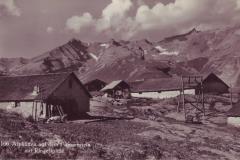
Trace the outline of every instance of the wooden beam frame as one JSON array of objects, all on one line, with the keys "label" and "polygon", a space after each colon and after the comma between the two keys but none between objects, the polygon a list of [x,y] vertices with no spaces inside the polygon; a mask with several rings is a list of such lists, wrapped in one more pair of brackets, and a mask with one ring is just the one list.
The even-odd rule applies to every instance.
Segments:
[{"label": "wooden beam frame", "polygon": [[[203,82],[203,78],[202,76],[198,76],[194,75],[195,76],[189,75],[191,76],[182,76],[181,79],[182,83],[181,84],[181,90],[180,95],[182,100],[182,104],[184,113],[185,121],[187,120],[188,112],[186,108],[185,92],[184,92],[188,87],[188,86],[193,84],[193,85],[197,86],[199,93],[196,93],[196,100],[193,102],[188,102],[189,104],[202,113],[203,113],[203,116],[205,116],[205,111],[204,94]],[[194,104],[195,102],[196,104],[196,105]],[[179,107],[178,108],[179,110]]]}]

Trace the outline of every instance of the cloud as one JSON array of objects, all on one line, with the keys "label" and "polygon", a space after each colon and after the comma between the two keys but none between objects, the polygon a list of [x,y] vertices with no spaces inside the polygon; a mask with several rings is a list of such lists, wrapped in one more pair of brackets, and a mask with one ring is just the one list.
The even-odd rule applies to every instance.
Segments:
[{"label": "cloud", "polygon": [[20,9],[16,6],[15,1],[16,0],[1,0],[0,3],[0,16],[3,15],[7,15],[5,14],[15,16],[20,16],[21,14]]},{"label": "cloud", "polygon": [[237,0],[237,9],[240,9],[240,0]]},{"label": "cloud", "polygon": [[[165,3],[158,2],[152,8],[146,4],[147,0],[137,0],[138,3],[134,3],[130,0],[112,0],[112,2],[103,9],[102,14],[99,19],[94,19],[90,12],[81,16],[74,16],[67,20],[67,27],[79,33],[84,26],[91,26],[96,35],[106,35],[110,38],[114,37],[118,37],[122,39],[143,38],[149,36],[154,39],[158,39],[168,35],[175,34],[200,26],[200,28],[211,28],[238,23],[240,22],[240,0],[174,0],[173,2]],[[130,16],[129,12],[134,10],[134,6],[136,10],[136,14]]]},{"label": "cloud", "polygon": [[116,27],[121,23],[123,23],[127,13],[129,11],[133,4],[132,4],[131,0],[112,0],[112,4],[111,2],[102,12],[102,17],[98,20],[97,24],[97,28],[99,31],[103,31],[104,30],[109,29],[112,27]]},{"label": "cloud", "polygon": [[94,24],[94,21],[91,14],[87,12],[85,13],[81,16],[73,16],[66,21],[66,25],[67,29],[72,31],[78,33],[80,32],[82,28],[90,26],[93,22]]},{"label": "cloud", "polygon": [[158,28],[164,28],[176,26],[180,27],[185,26],[192,26],[202,24],[210,24],[225,23],[231,21],[234,16],[238,13],[236,0],[210,0],[212,1],[206,0],[175,0],[175,2],[165,5],[161,3],[156,4],[153,8],[149,8],[148,6],[144,5],[138,8],[136,16],[136,20],[141,26],[143,30],[148,30]]},{"label": "cloud", "polygon": [[240,11],[238,7],[240,4],[240,0],[210,0],[212,1],[206,0],[174,0],[176,1],[166,4],[160,2],[155,5],[151,8],[146,5],[141,5],[137,10],[135,18],[135,21],[138,25],[138,37],[143,36],[150,35],[156,39],[162,36],[168,36],[172,34],[176,34],[180,33],[195,27],[207,28],[208,29],[221,26],[238,23]]},{"label": "cloud", "polygon": [[[91,14],[89,13],[85,13],[81,16],[72,16],[71,18],[67,19],[66,24],[67,29],[72,31],[76,33],[79,33],[83,28],[91,26],[94,26],[96,34],[105,34],[109,36],[113,36],[116,35],[125,30],[129,30],[129,28],[133,28],[134,25],[131,25],[134,23],[130,17],[127,17],[127,12],[129,11],[133,4],[130,0],[112,0],[112,2],[103,9],[101,17],[98,19],[93,19]],[[131,33],[127,32],[125,33],[129,35],[130,37]]]},{"label": "cloud", "polygon": [[54,28],[50,26],[49,27],[48,26],[46,30],[47,32],[48,33],[52,33],[54,30]]}]

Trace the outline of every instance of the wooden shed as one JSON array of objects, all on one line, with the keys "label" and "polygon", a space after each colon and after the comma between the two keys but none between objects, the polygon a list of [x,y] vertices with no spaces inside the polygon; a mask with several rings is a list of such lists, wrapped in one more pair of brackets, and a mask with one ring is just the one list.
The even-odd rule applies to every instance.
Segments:
[{"label": "wooden shed", "polygon": [[203,89],[204,93],[209,94],[218,94],[229,93],[229,86],[220,78],[215,74],[213,73],[209,73],[211,74],[207,74],[202,77],[204,77],[203,82]]},{"label": "wooden shed", "polygon": [[122,80],[115,80],[117,81],[113,81],[107,85],[102,89],[101,88],[101,92],[104,92],[105,94],[105,96],[115,98],[130,98],[130,87],[128,83]]},{"label": "wooden shed", "polygon": [[74,73],[58,73],[54,74],[37,75],[17,76],[6,76],[0,77],[0,108],[1,108],[20,113],[25,117],[32,116],[36,121],[40,118],[48,118],[53,116],[57,116],[61,114],[66,114],[69,119],[73,119],[78,118],[84,113],[90,111],[89,107],[91,95],[89,93]]}]

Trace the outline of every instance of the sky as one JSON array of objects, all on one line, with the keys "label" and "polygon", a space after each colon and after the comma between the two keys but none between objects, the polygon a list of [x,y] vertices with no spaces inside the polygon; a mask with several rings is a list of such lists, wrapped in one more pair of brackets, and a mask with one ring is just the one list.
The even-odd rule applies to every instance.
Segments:
[{"label": "sky", "polygon": [[240,20],[240,0],[0,0],[0,57],[23,57],[30,58],[39,55],[67,42],[73,38],[88,42],[103,42],[113,38],[119,40],[121,39],[126,40],[147,39],[151,41],[158,41],[165,37],[186,32],[194,28],[201,30],[205,30],[232,25],[239,24]]}]

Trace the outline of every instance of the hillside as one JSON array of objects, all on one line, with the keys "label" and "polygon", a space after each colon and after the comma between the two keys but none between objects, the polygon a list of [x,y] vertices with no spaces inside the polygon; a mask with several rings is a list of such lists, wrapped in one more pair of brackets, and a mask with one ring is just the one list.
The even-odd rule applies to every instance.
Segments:
[{"label": "hillside", "polygon": [[88,116],[80,120],[72,121],[68,121],[65,123],[33,123],[24,119],[21,115],[0,110],[0,130],[1,146],[0,159],[77,159],[104,160],[108,159],[115,160],[123,159],[130,160],[134,160],[159,159],[163,160],[174,159],[178,160],[185,159],[189,160],[216,159],[221,159],[236,160],[240,155],[240,141],[239,128],[235,128],[228,126],[226,116],[227,112],[231,106],[225,98],[216,96],[209,99],[206,103],[206,109],[207,115],[201,119],[202,124],[197,123],[191,124],[184,123],[184,116],[183,112],[177,113],[177,99],[154,100],[146,99],[133,99],[127,102],[127,105],[113,105],[102,98],[94,98],[91,102],[91,111]]},{"label": "hillside", "polygon": [[4,74],[11,73],[13,68],[25,65],[26,64],[29,62],[28,59],[22,58],[0,58],[0,74]]},{"label": "hillside", "polygon": [[145,39],[132,41],[117,41],[113,39],[106,42],[98,42],[86,43],[76,39],[73,39],[66,43],[50,51],[36,57],[29,59],[0,59],[0,72],[7,74],[23,74],[42,73],[66,71],[78,71],[81,79],[85,81],[95,78],[101,78],[107,81],[119,79],[133,80],[146,78],[150,78],[174,76],[185,74],[214,72],[224,79],[227,83],[236,86],[240,84],[240,74],[239,70],[240,66],[239,59],[240,26],[204,31],[197,31],[195,28],[187,33],[166,38],[158,42],[151,42]]}]

